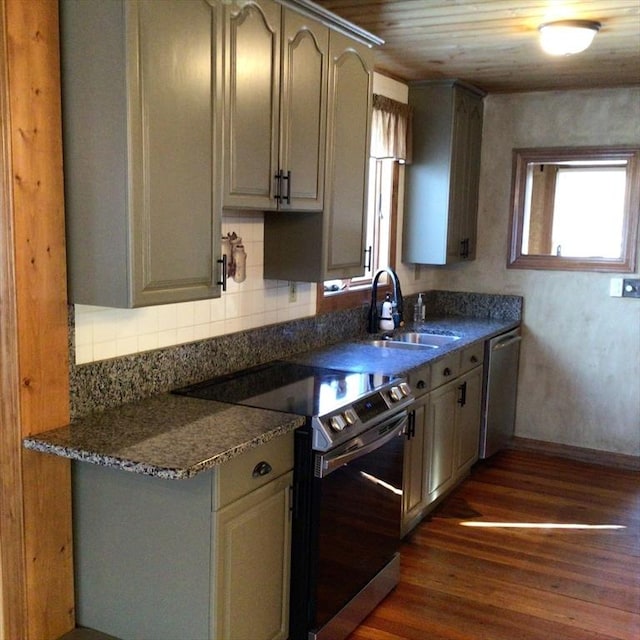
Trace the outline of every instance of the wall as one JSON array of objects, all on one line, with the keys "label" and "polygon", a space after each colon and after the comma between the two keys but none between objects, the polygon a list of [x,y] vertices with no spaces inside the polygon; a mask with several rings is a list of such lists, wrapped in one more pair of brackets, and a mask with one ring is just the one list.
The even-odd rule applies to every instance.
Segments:
[{"label": "wall", "polygon": [[485,100],[485,107],[478,231],[478,257],[472,264],[446,268],[422,268],[426,286],[433,288],[523,295],[524,299],[524,339],[522,348],[517,413],[516,436],[640,456],[640,301],[608,297],[611,274],[579,272],[519,270],[506,268],[510,203],[512,149],[517,147],[640,144],[640,88],[613,90],[597,90],[490,95]]}]

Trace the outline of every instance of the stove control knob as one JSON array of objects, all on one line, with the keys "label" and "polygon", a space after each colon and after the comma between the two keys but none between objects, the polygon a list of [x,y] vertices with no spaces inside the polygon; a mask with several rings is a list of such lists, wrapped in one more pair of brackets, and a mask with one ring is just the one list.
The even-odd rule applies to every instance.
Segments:
[{"label": "stove control knob", "polygon": [[400,391],[403,397],[406,397],[410,395],[411,391],[409,384],[405,382],[401,382],[399,386]]},{"label": "stove control knob", "polygon": [[403,398],[400,388],[395,386],[391,388],[389,393],[390,397],[393,402],[397,402]]},{"label": "stove control knob", "polygon": [[346,425],[346,421],[342,415],[338,414],[330,418],[330,425],[333,430],[338,432],[343,430]]},{"label": "stove control knob", "polygon": [[356,423],[358,419],[357,415],[353,409],[349,408],[350,409],[346,409],[344,413],[344,417],[348,425],[352,425]]}]

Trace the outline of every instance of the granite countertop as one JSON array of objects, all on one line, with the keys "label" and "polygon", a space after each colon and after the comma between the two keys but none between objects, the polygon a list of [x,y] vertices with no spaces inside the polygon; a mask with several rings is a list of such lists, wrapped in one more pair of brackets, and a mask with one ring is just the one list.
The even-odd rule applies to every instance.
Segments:
[{"label": "granite countertop", "polygon": [[383,348],[374,346],[370,343],[379,336],[373,335],[360,341],[340,343],[320,350],[314,350],[294,356],[290,361],[316,366],[339,369],[346,371],[376,373],[388,375],[400,375],[429,363],[435,362],[452,352],[479,342],[484,341],[519,326],[520,321],[453,317],[430,318],[421,323],[408,323],[401,331],[412,331],[461,336],[459,340],[435,349]]},{"label": "granite countertop", "polygon": [[[304,424],[304,418],[295,415],[164,393],[150,398],[86,416],[65,427],[34,435],[23,440],[24,446],[28,449],[132,472],[173,479],[186,479],[222,463],[277,436],[294,430]],[[461,339],[437,349],[398,349],[380,348],[369,344],[377,335],[303,353],[287,359],[293,362],[349,371],[393,375],[407,373],[413,369],[438,360],[453,351],[487,339],[518,326],[520,321],[456,317],[430,318],[423,323],[406,325],[403,329],[458,335]]]},{"label": "granite countertop", "polygon": [[171,479],[186,479],[235,457],[245,451],[302,426],[305,418],[289,414],[167,394],[155,397],[92,415],[64,427],[32,436],[22,441],[27,449],[106,466],[121,470]]}]

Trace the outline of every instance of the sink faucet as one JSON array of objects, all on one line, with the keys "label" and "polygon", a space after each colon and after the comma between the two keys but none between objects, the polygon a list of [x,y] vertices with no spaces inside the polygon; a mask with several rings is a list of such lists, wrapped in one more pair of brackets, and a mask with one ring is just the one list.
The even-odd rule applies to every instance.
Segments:
[{"label": "sink faucet", "polygon": [[396,328],[403,322],[403,299],[399,279],[397,275],[391,268],[387,267],[379,270],[375,275],[373,279],[371,294],[371,301],[368,313],[368,333],[377,333],[379,330],[379,318],[377,304],[377,289],[380,276],[384,273],[388,274],[391,279],[393,287],[393,295],[392,302],[395,306],[394,319]]}]

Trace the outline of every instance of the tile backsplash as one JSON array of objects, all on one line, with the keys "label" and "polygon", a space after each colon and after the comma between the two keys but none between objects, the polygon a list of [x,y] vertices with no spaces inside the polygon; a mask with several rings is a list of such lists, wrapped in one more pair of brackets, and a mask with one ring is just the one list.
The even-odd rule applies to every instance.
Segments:
[{"label": "tile backsplash", "polygon": [[316,284],[296,283],[295,301],[290,301],[288,281],[263,280],[263,241],[264,213],[244,213],[236,215],[224,215],[222,223],[222,235],[232,231],[242,238],[247,256],[245,281],[241,283],[229,280],[226,292],[216,299],[132,309],[119,309],[80,305],[75,305],[75,364],[81,364],[181,344],[314,315],[316,311]]}]

